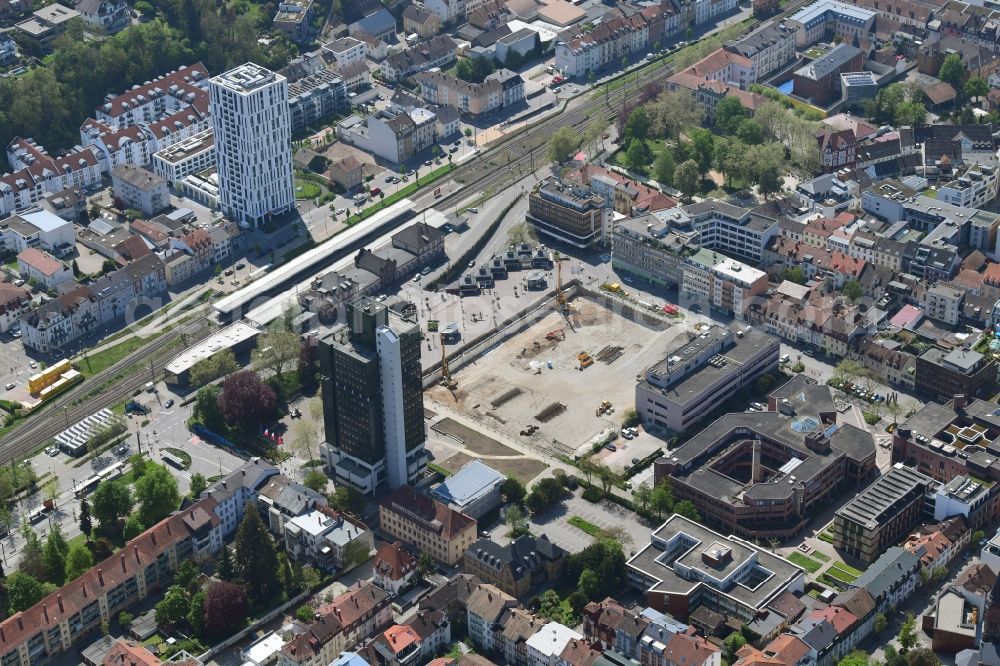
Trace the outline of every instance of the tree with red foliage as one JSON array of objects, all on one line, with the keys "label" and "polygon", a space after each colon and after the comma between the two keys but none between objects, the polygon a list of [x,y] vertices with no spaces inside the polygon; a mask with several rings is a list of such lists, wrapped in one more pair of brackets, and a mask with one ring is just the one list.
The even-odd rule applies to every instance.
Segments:
[{"label": "tree with red foliage", "polygon": [[233,582],[215,582],[207,591],[203,605],[205,631],[208,636],[215,637],[228,636],[245,622],[248,613],[246,595],[244,589]]},{"label": "tree with red foliage", "polygon": [[218,400],[218,405],[227,424],[249,430],[257,427],[262,423],[271,421],[279,404],[275,392],[252,371],[245,370],[231,374],[226,378]]}]

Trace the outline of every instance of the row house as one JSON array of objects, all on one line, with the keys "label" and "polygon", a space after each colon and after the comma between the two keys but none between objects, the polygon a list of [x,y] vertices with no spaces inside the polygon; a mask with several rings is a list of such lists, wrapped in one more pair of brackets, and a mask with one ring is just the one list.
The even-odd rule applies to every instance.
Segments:
[{"label": "row house", "polygon": [[500,647],[497,642],[497,631],[500,619],[508,609],[517,608],[519,604],[516,599],[493,585],[483,583],[478,586],[467,599],[466,606],[468,635],[475,645],[487,653],[496,650]]},{"label": "row house", "polygon": [[897,386],[911,391],[914,386],[916,359],[913,354],[886,346],[885,341],[867,337],[863,337],[858,341],[857,348],[848,348],[846,357],[860,364],[873,373],[878,380],[890,386]]},{"label": "row house", "polygon": [[313,622],[308,625],[303,632],[295,636],[282,647],[277,658],[277,666],[326,666],[335,660],[340,654],[376,632],[385,630],[392,625],[391,595],[368,581],[359,583],[316,610]]},{"label": "row house", "polygon": [[451,626],[446,615],[440,611],[420,611],[411,621],[404,625],[394,625],[369,641],[361,651],[369,664],[391,664],[395,666],[407,666],[432,663],[434,656],[446,651],[451,643]]},{"label": "row house", "polygon": [[442,68],[455,61],[457,45],[453,39],[446,35],[440,35],[389,56],[381,65],[381,71],[388,81],[398,81],[409,77],[418,72],[425,71],[436,68]]},{"label": "row house", "polygon": [[80,135],[82,144],[96,151],[104,170],[108,172],[121,165],[147,165],[153,161],[153,155],[178,143],[204,133],[211,128],[207,111],[203,111],[191,106],[155,122],[132,125],[117,128],[95,119],[89,119],[81,126]]},{"label": "row house", "polygon": [[471,83],[438,71],[427,71],[418,73],[413,79],[420,85],[421,95],[430,104],[453,107],[464,114],[475,116],[492,113],[523,102],[524,98],[524,82],[520,75],[508,70],[500,70],[484,78],[483,83]]},{"label": "row house", "polygon": [[374,548],[374,538],[367,526],[345,514],[334,510],[327,506],[318,506],[311,511],[292,518],[285,524],[283,532],[286,549],[290,557],[298,561],[312,564],[320,570],[344,572],[357,566],[370,559]]},{"label": "row house", "polygon": [[167,290],[164,263],[154,255],[147,255],[126,266],[102,277],[87,286],[80,286],[42,305],[21,317],[22,342],[25,347],[44,353],[58,352],[60,348],[79,338],[113,322],[130,318],[137,307],[153,304],[155,309],[160,305],[154,300]]},{"label": "row house", "polygon": [[745,90],[757,80],[758,72],[752,59],[742,54],[724,49],[719,49],[693,65],[671,76],[667,81],[667,89],[674,91],[683,88],[691,90],[695,90],[704,83],[714,81],[726,84],[730,84],[741,90]]},{"label": "row house", "polygon": [[[642,57],[651,47],[681,30],[682,17],[668,1],[657,5],[648,6],[630,16],[615,16],[604,20],[588,33],[584,33],[578,28],[572,28],[572,35],[558,40],[555,47],[555,67],[567,77],[584,77],[607,66],[616,66],[624,58],[635,60]],[[736,4],[731,0],[722,0],[719,5]]]},{"label": "row house", "polygon": [[727,50],[740,54],[750,59],[753,63],[758,76],[764,77],[791,63],[795,57],[795,31],[780,23],[769,25],[745,37],[734,43],[726,45]]},{"label": "row house", "polygon": [[0,333],[6,333],[11,327],[28,309],[32,301],[30,293],[23,288],[8,282],[0,282]]}]

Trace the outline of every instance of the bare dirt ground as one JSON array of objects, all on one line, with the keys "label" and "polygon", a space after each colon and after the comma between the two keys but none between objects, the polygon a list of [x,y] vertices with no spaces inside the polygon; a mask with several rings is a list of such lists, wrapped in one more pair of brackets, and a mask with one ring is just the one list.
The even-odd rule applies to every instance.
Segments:
[{"label": "bare dirt ground", "polygon": [[[624,410],[634,407],[635,384],[648,366],[659,360],[672,341],[685,330],[684,326],[647,325],[630,319],[587,299],[575,299],[568,319],[558,312],[551,313],[456,373],[457,401],[442,387],[433,387],[425,394],[429,402],[438,401],[517,441],[558,454],[571,455],[603,431],[619,427]],[[595,358],[610,347],[621,347],[620,354],[609,363],[597,360],[590,367],[580,370],[579,352],[586,352]],[[615,412],[598,417],[595,413],[602,400],[611,401]],[[563,331],[553,339],[546,339],[546,334],[559,329]],[[523,435],[533,426],[538,431]]]}]

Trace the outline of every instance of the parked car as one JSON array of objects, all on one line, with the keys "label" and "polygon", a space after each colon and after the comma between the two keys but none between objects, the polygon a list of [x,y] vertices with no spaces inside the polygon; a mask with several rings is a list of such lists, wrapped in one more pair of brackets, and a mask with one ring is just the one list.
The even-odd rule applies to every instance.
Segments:
[{"label": "parked car", "polygon": [[5,389],[9,391],[10,390],[14,389],[16,385],[12,382],[10,382],[5,385]]},{"label": "parked car", "polygon": [[428,266],[429,267],[424,267],[421,271],[421,275],[425,276],[429,275],[432,269]]},{"label": "parked car", "polygon": [[38,367],[36,366],[38,366],[37,362],[33,361],[29,362],[29,367],[33,369]]},{"label": "parked car", "polygon": [[606,444],[604,448],[612,452],[613,452],[617,451],[617,447],[613,444],[610,443]]},{"label": "parked car", "polygon": [[170,408],[174,405],[174,400],[172,399],[168,399],[165,404],[165,408],[169,409]]}]

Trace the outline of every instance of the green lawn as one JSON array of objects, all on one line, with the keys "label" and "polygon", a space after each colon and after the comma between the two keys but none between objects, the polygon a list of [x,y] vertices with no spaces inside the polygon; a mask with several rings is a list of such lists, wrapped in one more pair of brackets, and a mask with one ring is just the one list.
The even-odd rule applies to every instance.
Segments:
[{"label": "green lawn", "polygon": [[103,350],[85,356],[83,360],[77,363],[77,369],[88,379],[118,362],[139,349],[152,340],[156,335],[147,338],[135,337],[129,338],[118,344]]},{"label": "green lawn", "polygon": [[319,185],[305,180],[300,180],[295,182],[295,195],[296,199],[313,199],[319,196],[322,191]]},{"label": "green lawn", "polygon": [[804,569],[810,574],[815,573],[823,566],[820,562],[804,555],[798,552],[792,552],[787,557],[788,560]]},{"label": "green lawn", "polygon": [[571,516],[567,522],[594,537],[598,537],[602,532],[601,528],[577,516]]},{"label": "green lawn", "polygon": [[928,189],[921,193],[923,196],[934,199],[937,199],[937,189]]},{"label": "green lawn", "polygon": [[428,462],[427,467],[433,471],[441,474],[446,477],[450,476],[452,474],[448,470],[441,466],[437,464],[432,462]]},{"label": "green lawn", "polygon": [[650,152],[650,160],[649,164],[639,168],[632,166],[627,157],[627,147],[624,146],[612,155],[611,162],[616,165],[648,176],[652,165],[661,152],[669,149],[666,143],[663,139],[657,139],[653,140],[648,140],[645,142]]},{"label": "green lawn", "polygon": [[862,576],[863,571],[850,566],[842,562],[838,562],[832,565],[856,577]]},{"label": "green lawn", "polygon": [[832,559],[827,555],[819,551],[815,551],[809,556],[822,562],[828,562]]},{"label": "green lawn", "polygon": [[840,568],[842,566],[847,567],[841,563],[835,563],[824,573],[829,577],[846,584],[852,583],[857,579],[857,575]]}]

